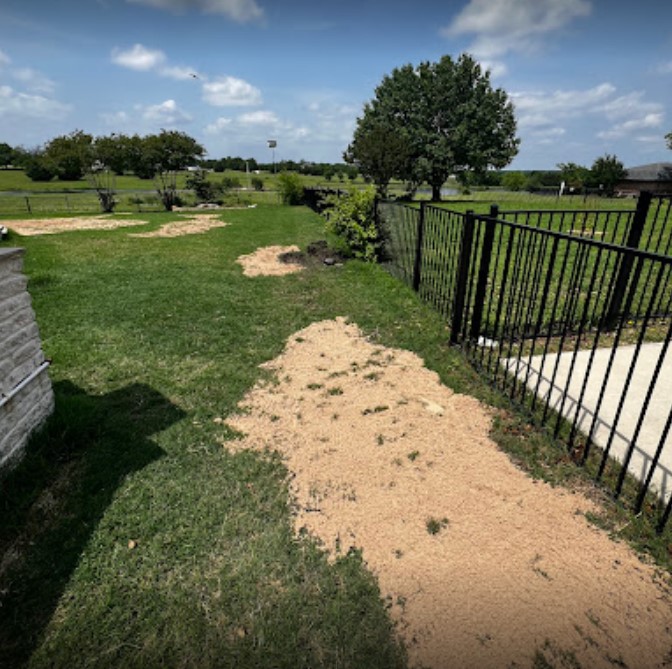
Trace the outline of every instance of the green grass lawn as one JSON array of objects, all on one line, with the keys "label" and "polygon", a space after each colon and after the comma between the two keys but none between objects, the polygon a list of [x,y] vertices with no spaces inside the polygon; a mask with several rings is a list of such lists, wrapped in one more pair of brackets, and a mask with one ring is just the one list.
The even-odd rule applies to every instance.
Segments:
[{"label": "green grass lawn", "polygon": [[[57,411],[43,434],[34,441],[22,466],[2,484],[2,548],[16,551],[20,558],[0,575],[0,666],[64,666],[298,667],[403,666],[403,658],[375,582],[355,553],[330,564],[313,539],[293,537],[284,468],[276,457],[231,453],[218,442],[225,430],[214,419],[228,416],[261,374],[257,365],[280,354],[287,336],[313,321],[345,314],[388,343],[420,345],[461,386],[468,389],[476,377],[446,347],[445,329],[437,317],[417,303],[415,296],[377,268],[357,263],[280,278],[246,279],[234,259],[265,244],[305,244],[323,236],[321,220],[309,210],[277,207],[227,212],[228,228],[175,239],[132,239],[124,231],[71,233],[45,237],[13,238],[3,244],[24,245],[31,292],[56,393]],[[171,215],[151,215],[151,229]]]},{"label": "green grass lawn", "polygon": [[[306,244],[324,236],[321,218],[304,208],[263,206],[223,213],[230,226],[203,234],[169,239],[133,239],[122,229],[106,232],[82,231],[42,237],[12,237],[1,245],[26,247],[25,268],[56,395],[56,411],[41,434],[34,438],[21,465],[0,481],[0,551],[5,557],[0,568],[0,667],[404,667],[405,658],[375,581],[356,552],[330,562],[313,538],[293,534],[285,468],[276,456],[231,452],[220,441],[237,438],[220,424],[262,375],[258,365],[280,354],[288,335],[318,320],[347,315],[379,343],[415,350],[454,389],[506,407],[448,343],[446,323],[409,290],[379,267],[352,261],[335,268],[316,267],[288,277],[245,278],[235,258],[269,244]],[[558,481],[577,479],[579,471],[543,436],[506,410],[499,411],[493,436],[535,475]],[[627,525],[630,538],[664,564],[671,535],[655,538],[650,527],[636,520]],[[173,214],[150,214],[147,229],[155,229]]]}]

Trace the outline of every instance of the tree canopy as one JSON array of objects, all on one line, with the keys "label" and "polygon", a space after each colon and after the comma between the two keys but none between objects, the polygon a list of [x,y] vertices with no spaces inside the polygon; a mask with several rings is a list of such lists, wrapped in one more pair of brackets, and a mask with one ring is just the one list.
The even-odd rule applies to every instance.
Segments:
[{"label": "tree canopy", "polygon": [[665,136],[668,148],[672,150],[672,131]]},{"label": "tree canopy", "polygon": [[47,143],[43,153],[43,157],[46,163],[51,164],[56,175],[61,180],[80,180],[90,168],[92,161],[92,150],[93,136],[80,130],[76,130],[69,134],[56,137]]},{"label": "tree canopy", "polygon": [[444,55],[438,62],[423,62],[416,67],[409,64],[392,71],[376,89],[374,99],[365,105],[363,115],[358,120],[353,140],[344,155],[345,160],[354,163],[382,189],[393,176],[407,181],[413,188],[425,180],[432,186],[432,199],[440,199],[440,189],[450,174],[462,175],[471,172],[483,172],[490,167],[501,169],[507,165],[517,153],[519,141],[516,137],[516,124],[513,106],[502,89],[492,87],[489,76],[471,56],[463,54],[456,60]]},{"label": "tree canopy", "polygon": [[594,184],[604,190],[605,194],[609,196],[613,195],[615,186],[626,177],[627,171],[621,161],[614,155],[605,154],[605,156],[597,158],[594,162],[591,168],[591,177]]}]

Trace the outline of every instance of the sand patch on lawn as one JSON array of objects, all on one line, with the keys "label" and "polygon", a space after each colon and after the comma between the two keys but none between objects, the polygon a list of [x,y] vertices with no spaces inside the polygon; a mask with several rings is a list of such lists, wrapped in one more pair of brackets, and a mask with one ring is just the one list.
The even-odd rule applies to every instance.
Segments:
[{"label": "sand patch on lawn", "polygon": [[279,276],[298,272],[304,269],[303,265],[297,263],[285,262],[281,259],[283,254],[299,252],[299,247],[294,245],[292,246],[272,246],[260,248],[253,253],[241,256],[236,261],[242,265],[244,275],[249,277],[262,276]]},{"label": "sand patch on lawn", "polygon": [[514,466],[489,437],[491,415],[477,400],[451,392],[412,352],[385,348],[368,342],[356,326],[339,319],[313,324],[290,338],[283,354],[263,366],[277,376],[278,384],[260,384],[240,403],[247,411],[226,421],[247,436],[239,442],[224,442],[227,448],[280,451],[286,462],[296,503],[295,529],[308,528],[335,556],[357,546],[392,605],[391,612],[408,647],[411,666],[482,668],[530,667],[536,652],[542,652],[552,666],[569,666],[566,653],[572,653],[582,667],[663,667],[672,650],[672,595],[654,568],[642,562],[625,544],[615,543],[582,516],[594,504],[585,497],[535,481]]},{"label": "sand patch on lawn", "polygon": [[197,214],[184,219],[169,222],[163,225],[158,229],[150,232],[140,233],[128,233],[131,237],[152,238],[157,237],[170,238],[193,234],[202,234],[212,229],[225,227],[229,224],[223,221],[218,218],[218,214]]},{"label": "sand patch on lawn", "polygon": [[[61,218],[14,220],[3,222],[7,227],[21,235],[28,236],[60,233],[78,230],[110,230],[125,227],[148,225],[148,220],[112,218],[108,215],[98,215],[100,216]],[[156,230],[143,233],[128,233],[133,237],[176,237],[191,234],[197,234],[206,232],[211,229],[225,227],[227,223],[219,220],[218,214],[196,214],[188,217],[166,223]]]},{"label": "sand patch on lawn", "polygon": [[88,217],[71,217],[40,219],[33,219],[11,220],[1,222],[11,230],[23,236],[30,236],[61,233],[77,230],[110,230],[120,228],[147,224],[146,220],[111,218],[108,214]]}]

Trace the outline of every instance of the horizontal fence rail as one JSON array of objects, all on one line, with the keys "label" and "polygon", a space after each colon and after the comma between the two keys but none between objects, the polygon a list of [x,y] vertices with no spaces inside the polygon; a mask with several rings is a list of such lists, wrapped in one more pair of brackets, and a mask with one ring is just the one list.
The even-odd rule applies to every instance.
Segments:
[{"label": "horizontal fence rail", "polygon": [[451,322],[451,342],[462,345],[473,364],[496,386],[563,442],[574,460],[585,467],[604,485],[638,511],[656,509],[661,532],[672,513],[672,314],[671,198],[643,194],[635,211],[560,211],[500,212],[493,206],[488,216],[460,213],[429,205],[417,207],[396,203],[379,203],[377,212],[388,239],[388,270],[413,288]]}]

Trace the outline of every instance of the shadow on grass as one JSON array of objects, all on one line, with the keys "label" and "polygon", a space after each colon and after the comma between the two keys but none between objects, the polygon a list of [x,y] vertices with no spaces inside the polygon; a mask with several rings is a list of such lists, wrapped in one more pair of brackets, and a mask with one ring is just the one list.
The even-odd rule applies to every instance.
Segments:
[{"label": "shadow on grass", "polygon": [[68,381],[54,384],[56,409],[41,431],[30,440],[23,458],[16,468],[0,476],[0,656],[0,667],[19,667],[30,657],[54,611],[83,550],[119,486],[127,475],[142,469],[162,456],[164,452],[148,438],[182,418],[185,414],[149,386],[134,384],[100,397],[91,396]]}]

